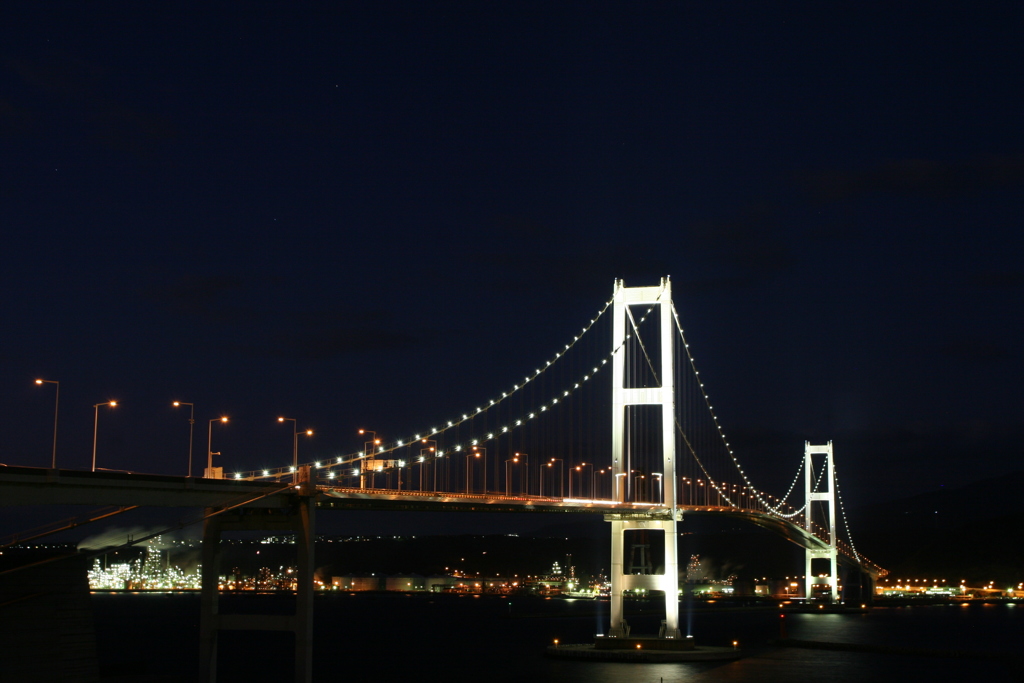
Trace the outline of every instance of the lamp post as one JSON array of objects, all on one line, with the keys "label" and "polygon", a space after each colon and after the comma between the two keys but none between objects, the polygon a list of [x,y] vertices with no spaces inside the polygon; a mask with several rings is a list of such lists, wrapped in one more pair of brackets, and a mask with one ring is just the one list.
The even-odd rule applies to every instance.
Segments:
[{"label": "lamp post", "polygon": [[549,465],[553,467],[554,462],[559,462],[559,496],[564,498],[564,483],[565,485],[564,476],[564,463],[563,459],[555,458],[551,458]]},{"label": "lamp post", "polygon": [[[376,445],[380,444],[380,439],[377,438],[377,434],[374,430],[358,429],[358,435],[371,434],[372,438],[368,441],[364,441],[364,446],[363,457],[360,461],[360,488],[365,490],[365,472],[367,468],[366,464],[367,460],[372,457],[376,449]],[[371,467],[371,489],[373,486],[373,470]]]},{"label": "lamp post", "polygon": [[[518,464],[522,457],[526,462],[527,455],[516,452],[512,458],[505,461],[506,487],[506,495],[511,496],[511,483],[512,485],[511,468],[511,464]],[[522,472],[520,475],[521,483],[521,494],[525,495],[522,492],[525,487]],[[524,466],[524,470],[528,473],[528,461]]]},{"label": "lamp post", "polygon": [[[419,453],[420,459],[420,491],[424,489],[423,475],[424,471],[423,468],[430,456],[436,453],[438,443],[434,440],[423,438],[420,442],[426,446],[421,448]],[[436,459],[432,463],[434,486],[433,490],[437,491],[437,464]]]},{"label": "lamp post", "polygon": [[544,466],[553,469],[555,461],[560,464],[559,489],[559,493],[560,497],[564,497],[564,464],[562,460],[563,459],[551,458],[549,462],[541,465],[540,472],[540,495],[543,496],[544,482]]},{"label": "lamp post", "polygon": [[592,479],[592,497],[596,500],[600,500],[599,495],[598,489],[596,487],[596,483],[597,475],[600,474],[602,475],[606,473],[605,469],[600,470],[596,470],[596,467],[593,467],[591,481]]},{"label": "lamp post", "polygon": [[[293,464],[292,468],[293,476],[293,483],[297,482],[298,478],[298,466],[297,447],[299,431],[297,428],[297,420],[293,418],[278,417],[278,422],[282,423],[288,421],[293,422]],[[308,436],[313,436],[313,429],[308,429],[303,432]]]},{"label": "lamp post", "polygon": [[59,381],[55,381],[42,379],[36,379],[35,382],[37,385],[41,385],[45,383],[51,383],[56,385],[55,407],[54,416],[54,431],[51,469],[56,469],[56,457],[57,435],[57,426],[59,402]]},{"label": "lamp post", "polygon": [[208,461],[207,468],[204,474],[204,478],[213,478],[212,465],[212,455],[214,454],[212,451],[212,423],[219,421],[223,423],[228,422],[228,417],[224,416],[218,418],[214,418],[209,421],[208,436]]},{"label": "lamp post", "polygon": [[[569,497],[573,498],[572,477],[573,470],[577,472],[577,483],[579,487],[578,495],[582,497],[584,493],[583,478],[583,467],[591,467],[593,472],[593,463],[587,463],[583,462],[576,466],[569,469]],[[593,486],[593,476],[592,478],[592,485],[591,498],[595,498]]]},{"label": "lamp post", "polygon": [[521,495],[527,495],[529,491],[530,470],[529,467],[529,454],[522,452],[515,452],[514,457],[523,460],[524,466],[520,474],[521,490]]},{"label": "lamp post", "polygon": [[472,481],[470,475],[471,472],[470,465],[472,461],[470,457],[483,458],[483,492],[486,493],[486,472],[487,468],[486,453],[486,447],[473,446],[471,451],[467,451],[466,464],[466,493],[471,493],[471,485]]},{"label": "lamp post", "polygon": [[192,477],[193,448],[194,434],[194,404],[190,403],[176,401],[172,404],[175,408],[184,405],[190,406],[190,416],[189,420],[190,428],[189,451],[187,477]]},{"label": "lamp post", "polygon": [[108,405],[112,408],[117,406],[117,401],[110,401],[108,402],[99,403],[94,405],[94,433],[92,455],[92,471],[96,472],[96,449],[98,425],[98,407],[105,405]]},{"label": "lamp post", "polygon": [[663,482],[663,473],[655,472],[651,473],[652,477],[656,477],[658,485],[658,497],[656,502],[664,503]]}]

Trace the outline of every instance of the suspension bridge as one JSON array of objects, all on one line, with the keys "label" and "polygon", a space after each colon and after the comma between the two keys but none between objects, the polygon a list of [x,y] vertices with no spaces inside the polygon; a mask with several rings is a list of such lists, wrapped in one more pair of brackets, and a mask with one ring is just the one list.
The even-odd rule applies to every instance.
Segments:
[{"label": "suspension bridge", "polygon": [[[677,526],[688,515],[729,515],[769,529],[805,547],[805,596],[835,602],[840,600],[840,566],[874,580],[886,572],[858,552],[849,533],[832,445],[806,443],[789,488],[779,497],[765,492],[746,473],[712,406],[672,300],[670,279],[655,286],[629,287],[616,280],[612,298],[558,350],[500,392],[458,414],[393,439],[364,428],[360,450],[300,464],[295,447],[291,465],[227,472],[210,466],[202,478],[9,467],[0,472],[0,499],[5,505],[65,503],[116,506],[39,532],[33,537],[140,506],[200,507],[205,511],[191,522],[203,522],[202,665],[214,681],[218,630],[239,628],[295,631],[297,680],[309,680],[311,662],[313,535],[316,511],[363,509],[378,510],[601,514],[611,527],[611,603],[607,637],[622,638],[630,634],[622,599],[637,588],[663,592],[666,616],[658,637],[679,640]],[[243,617],[218,613],[217,588],[221,533],[238,529],[290,530],[296,533],[299,577],[296,614],[287,616]],[[661,573],[637,573],[624,559],[636,533],[662,535]],[[24,535],[7,540],[11,544],[31,537]]]}]

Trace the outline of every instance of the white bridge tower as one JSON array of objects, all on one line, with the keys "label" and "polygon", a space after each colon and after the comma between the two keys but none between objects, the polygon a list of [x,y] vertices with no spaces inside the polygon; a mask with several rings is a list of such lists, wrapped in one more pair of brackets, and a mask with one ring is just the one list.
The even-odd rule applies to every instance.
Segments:
[{"label": "white bridge tower", "polygon": [[[805,472],[805,528],[809,533],[814,534],[812,527],[812,502],[825,502],[828,507],[828,545],[823,548],[807,548],[805,554],[805,599],[810,600],[813,596],[813,587],[827,582],[832,602],[838,602],[838,580],[837,561],[838,555],[836,541],[836,492],[832,441],[824,445],[815,445],[805,442],[804,468]],[[827,487],[826,491],[817,491],[812,458],[817,455],[824,456],[827,470],[821,478]],[[829,559],[830,565],[830,573],[828,577],[815,577],[812,572],[813,559]]]},{"label": "white bridge tower", "polygon": [[[645,405],[661,406],[662,451],[661,478],[663,485],[662,507],[646,512],[607,514],[604,519],[612,524],[610,626],[608,637],[629,637],[629,627],[623,616],[623,591],[640,589],[664,591],[666,619],[659,635],[663,638],[680,638],[679,621],[679,578],[677,548],[677,509],[675,463],[674,354],[674,318],[669,279],[663,278],[659,286],[626,288],[621,280],[616,280],[613,302],[613,337],[612,464],[615,500],[626,502],[629,468],[623,457],[626,438],[626,412],[628,406]],[[660,321],[660,362],[656,372],[660,387],[627,387],[625,370],[627,338],[636,334],[627,324],[631,319],[629,306],[649,306],[658,310]],[[663,574],[624,574],[624,537],[629,530],[661,530],[664,535]]]}]

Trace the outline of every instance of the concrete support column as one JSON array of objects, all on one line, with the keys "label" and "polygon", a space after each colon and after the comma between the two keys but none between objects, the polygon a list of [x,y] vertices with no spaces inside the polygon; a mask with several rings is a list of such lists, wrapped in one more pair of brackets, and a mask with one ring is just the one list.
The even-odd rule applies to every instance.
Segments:
[{"label": "concrete support column", "polygon": [[[201,553],[201,597],[200,642],[200,680],[210,683],[216,683],[218,636],[219,632],[218,615],[220,544],[222,521],[219,516],[207,518],[204,523]],[[205,513],[210,516],[216,510],[208,508]]]},{"label": "concrete support column", "polygon": [[[289,494],[290,506],[286,508],[240,508],[222,513],[215,509],[207,509],[202,549],[202,570],[200,680],[213,683],[217,680],[218,630],[261,630],[293,632],[295,645],[295,682],[312,683],[315,516],[315,502],[316,490],[309,466],[299,468],[294,490]],[[222,531],[257,530],[293,532],[296,538],[297,564],[295,613],[287,615],[220,614],[218,607],[218,591],[220,544]]]},{"label": "concrete support column", "polygon": [[295,517],[296,549],[298,554],[295,632],[295,679],[297,683],[309,683],[312,679],[313,613],[314,581],[315,499],[311,496],[300,496]]},{"label": "concrete support column", "polygon": [[[624,616],[623,601],[623,591],[638,589],[659,590],[664,592],[666,619],[660,637],[674,639],[682,638],[679,627],[678,568],[676,557],[676,520],[663,517],[658,519],[647,519],[643,518],[627,519],[622,515],[612,514],[604,517],[612,526],[612,556],[610,566],[611,589],[610,604],[610,626],[607,636],[612,637],[629,637],[630,629]],[[624,540],[626,530],[661,530],[664,535],[664,543],[663,574],[629,574],[624,571]]]},{"label": "concrete support column", "polygon": [[679,573],[677,547],[677,522],[674,518],[670,520],[659,522],[664,531],[664,582],[666,618],[665,623],[665,629],[661,637],[678,639],[682,637],[679,627]]},{"label": "concrete support column", "polygon": [[623,567],[625,522],[617,521],[611,521],[611,551],[610,574],[611,583],[610,606],[610,624],[608,636],[613,637],[626,637],[630,634],[624,618],[623,603],[624,578]]}]

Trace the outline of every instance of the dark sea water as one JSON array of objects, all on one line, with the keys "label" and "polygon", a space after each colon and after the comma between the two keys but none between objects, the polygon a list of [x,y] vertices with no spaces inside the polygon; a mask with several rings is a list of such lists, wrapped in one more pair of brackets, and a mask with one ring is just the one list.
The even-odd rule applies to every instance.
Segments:
[{"label": "dark sea water", "polygon": [[[736,662],[649,664],[572,661],[545,658],[543,650],[557,638],[563,643],[583,643],[607,628],[607,602],[519,597],[348,593],[317,596],[315,611],[314,680],[318,682],[357,681],[545,681],[573,683],[652,682],[798,681],[818,679],[834,683],[876,681],[1023,681],[1024,670],[994,659],[868,653],[771,647],[767,642],[780,635],[778,612],[753,610],[699,611],[684,616],[698,645],[727,646],[737,640],[748,656]],[[976,605],[963,606],[922,606],[872,609],[868,614],[786,614],[787,636],[798,639],[930,649],[938,652],[1015,653],[1024,658],[1024,605]],[[121,680],[193,681],[197,675],[199,607],[197,594],[93,594],[101,672]],[[219,681],[290,681],[293,676],[293,643],[289,633],[226,632],[221,635]],[[222,598],[222,612],[283,612],[292,606],[286,598],[253,595]],[[628,616],[646,606],[638,603],[626,611],[634,633],[656,633],[659,616]]]}]

